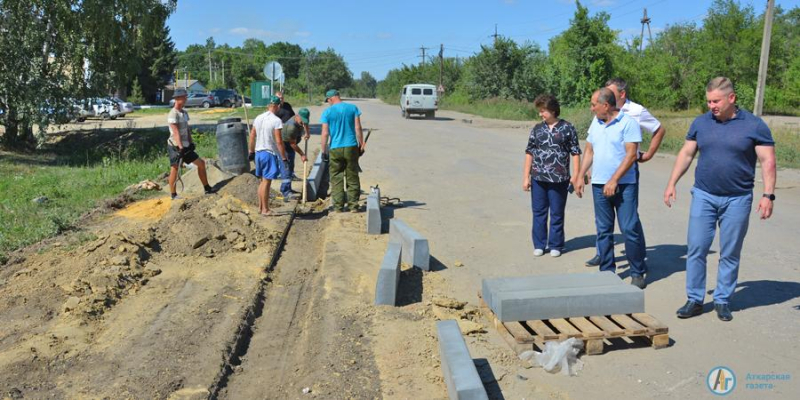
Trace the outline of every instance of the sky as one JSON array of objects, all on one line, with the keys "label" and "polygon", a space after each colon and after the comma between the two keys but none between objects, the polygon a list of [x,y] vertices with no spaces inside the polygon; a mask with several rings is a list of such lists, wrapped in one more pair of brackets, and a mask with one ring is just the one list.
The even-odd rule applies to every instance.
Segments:
[{"label": "sky", "polygon": [[[514,39],[518,44],[530,40],[546,50],[549,39],[567,29],[576,9],[574,0],[404,0],[274,1],[237,0],[233,1],[207,0],[179,0],[177,9],[167,22],[177,49],[183,50],[190,44],[204,44],[207,38],[213,36],[216,43],[240,46],[246,38],[258,38],[267,43],[284,41],[297,44],[304,48],[332,48],[343,56],[356,79],[366,70],[380,81],[390,69],[421,62],[422,47],[427,47],[426,56],[436,56],[442,44],[445,57],[467,57],[480,50],[481,44],[490,45],[497,24],[497,34]],[[650,27],[654,36],[668,25],[690,22],[701,23],[713,1],[709,0],[581,0],[592,15],[603,10],[610,14],[609,27],[618,31],[621,42],[640,36],[642,28],[641,19],[645,7],[651,20]],[[766,9],[767,0],[739,0],[739,4],[752,6],[758,15]],[[800,5],[800,0],[776,0],[775,4],[787,10]]]}]

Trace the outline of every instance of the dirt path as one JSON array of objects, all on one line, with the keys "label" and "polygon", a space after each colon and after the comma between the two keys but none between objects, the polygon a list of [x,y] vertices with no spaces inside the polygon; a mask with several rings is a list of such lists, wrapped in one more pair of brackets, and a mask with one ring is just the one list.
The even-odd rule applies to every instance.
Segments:
[{"label": "dirt path", "polygon": [[218,195],[193,197],[173,202],[163,197],[136,203],[86,228],[83,234],[95,239],[82,243],[67,235],[57,247],[24,253],[0,271],[0,378],[0,395],[18,398],[183,398],[207,394],[219,379],[260,290],[265,268],[279,241],[289,217],[262,218],[241,190],[251,191],[253,176],[245,175],[228,182]]}]

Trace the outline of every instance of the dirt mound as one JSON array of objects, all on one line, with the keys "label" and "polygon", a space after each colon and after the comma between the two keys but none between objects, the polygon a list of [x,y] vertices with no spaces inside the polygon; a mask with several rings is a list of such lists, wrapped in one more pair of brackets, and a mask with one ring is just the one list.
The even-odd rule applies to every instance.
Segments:
[{"label": "dirt mound", "polygon": [[54,311],[86,319],[95,319],[101,316],[126,296],[134,294],[162,270],[150,259],[156,255],[173,259],[185,259],[185,263],[194,265],[197,258],[224,258],[227,253],[250,252],[265,246],[272,246],[280,239],[280,232],[246,200],[241,200],[238,196],[247,198],[250,193],[255,193],[255,187],[251,186],[256,177],[246,174],[236,178],[218,195],[196,197],[174,202],[164,198],[157,198],[134,203],[115,214],[131,220],[134,229],[111,228],[94,240],[69,251],[65,256],[49,260],[47,268],[70,270],[74,279],[59,282],[59,287],[66,296],[66,301]]},{"label": "dirt mound", "polygon": [[228,194],[243,201],[248,204],[254,207],[258,206],[257,190],[260,179],[249,173],[245,173],[235,177],[228,182],[220,191],[221,194]]},{"label": "dirt mound", "polygon": [[176,255],[214,257],[232,251],[252,251],[263,244],[278,241],[280,232],[269,231],[259,224],[264,218],[251,211],[243,201],[229,195],[223,194],[219,196],[209,196],[190,199],[175,207],[156,225],[157,239],[162,251]]}]

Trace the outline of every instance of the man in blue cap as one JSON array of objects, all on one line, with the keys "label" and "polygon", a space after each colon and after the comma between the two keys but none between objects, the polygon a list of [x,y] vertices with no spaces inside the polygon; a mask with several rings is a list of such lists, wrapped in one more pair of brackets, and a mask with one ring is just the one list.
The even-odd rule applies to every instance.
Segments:
[{"label": "man in blue cap", "polygon": [[[342,102],[338,90],[332,89],[326,92],[326,102],[331,105],[321,114],[322,132],[321,137],[323,158],[327,157],[329,161],[330,180],[333,205],[333,212],[343,212],[346,202],[350,211],[356,214],[359,210],[360,183],[359,176],[359,158],[364,152],[364,142],[360,118],[361,112],[355,105]],[[345,197],[345,180],[347,188]]]}]

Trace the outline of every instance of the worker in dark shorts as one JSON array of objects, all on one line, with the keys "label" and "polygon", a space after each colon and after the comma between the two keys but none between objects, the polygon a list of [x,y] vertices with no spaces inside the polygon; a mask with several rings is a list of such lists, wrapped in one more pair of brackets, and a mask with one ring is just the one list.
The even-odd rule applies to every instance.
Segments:
[{"label": "worker in dark shorts", "polygon": [[211,194],[215,193],[215,189],[210,186],[208,182],[205,163],[195,151],[195,147],[188,125],[189,117],[188,113],[183,109],[188,95],[186,89],[176,89],[173,97],[175,101],[174,106],[170,111],[168,115],[168,122],[170,133],[168,140],[168,150],[170,165],[169,183],[171,194],[173,200],[178,198],[175,184],[178,177],[178,171],[181,163],[188,164],[194,164],[198,170],[198,177],[203,185],[206,194]]}]

